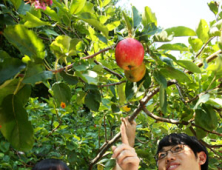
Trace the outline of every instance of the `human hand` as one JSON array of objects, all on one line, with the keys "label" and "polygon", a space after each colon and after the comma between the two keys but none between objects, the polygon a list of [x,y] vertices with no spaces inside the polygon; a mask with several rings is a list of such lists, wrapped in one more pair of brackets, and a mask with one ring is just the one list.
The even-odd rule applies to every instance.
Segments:
[{"label": "human hand", "polygon": [[122,170],[138,170],[140,160],[139,159],[136,154],[135,149],[130,146],[129,143],[127,136],[126,130],[126,126],[123,120],[122,123],[120,127],[121,136],[122,144],[119,146],[118,147],[114,146],[112,147],[113,153],[112,157],[116,159],[117,164],[119,165]]},{"label": "human hand", "polygon": [[130,123],[129,121],[129,117],[125,117],[127,118],[121,118],[121,120],[125,125],[126,133],[129,143],[130,146],[133,147],[134,147],[136,132],[136,125],[137,125],[135,121],[133,120],[134,121]]}]

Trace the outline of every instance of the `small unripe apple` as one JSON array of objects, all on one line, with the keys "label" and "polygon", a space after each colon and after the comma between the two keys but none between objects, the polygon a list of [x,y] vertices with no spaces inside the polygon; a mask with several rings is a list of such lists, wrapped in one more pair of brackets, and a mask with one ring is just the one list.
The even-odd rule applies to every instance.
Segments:
[{"label": "small unripe apple", "polygon": [[146,71],[146,68],[144,63],[143,62],[140,66],[133,70],[125,70],[124,72],[127,79],[132,82],[137,82],[141,80],[145,75]]},{"label": "small unripe apple", "polygon": [[115,58],[118,66],[125,70],[132,70],[141,65],[143,61],[144,57],[144,50],[143,46],[140,42],[135,39],[131,38],[127,38],[125,39],[120,41],[117,45],[115,51]]}]

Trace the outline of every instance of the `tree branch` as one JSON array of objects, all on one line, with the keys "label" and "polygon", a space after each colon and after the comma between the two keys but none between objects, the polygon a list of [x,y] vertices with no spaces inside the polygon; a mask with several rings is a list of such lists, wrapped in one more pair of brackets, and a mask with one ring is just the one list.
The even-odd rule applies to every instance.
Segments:
[{"label": "tree branch", "polygon": [[202,47],[196,55],[196,58],[200,55],[205,48],[213,38],[214,38],[216,37],[211,37],[204,45],[203,47],[202,45]]},{"label": "tree branch", "polygon": [[[99,51],[99,52],[96,53],[92,55],[88,55],[88,56],[80,58],[80,60],[85,59],[89,59],[94,57],[101,53],[102,53],[111,49],[115,47],[115,45],[110,47],[109,47]],[[97,65],[101,65],[103,68],[104,69],[109,72],[116,76],[118,79],[122,79],[124,77],[119,74],[115,72],[104,66],[100,63],[98,61],[94,60],[94,61]],[[50,70],[55,74],[62,72],[62,71],[67,70],[73,67],[74,63],[71,64],[65,67],[59,68],[61,69],[54,70]]]},{"label": "tree branch", "polygon": [[98,52],[88,56],[80,58],[83,59],[88,59],[93,58],[99,54],[100,54],[111,49],[115,48],[115,45],[112,46],[104,49],[103,49]]},{"label": "tree branch", "polygon": [[116,76],[118,79],[122,79],[123,77],[123,76],[115,72],[104,66],[99,62],[95,60],[94,61],[97,65],[101,65],[103,68],[104,69],[109,72]]},{"label": "tree branch", "polygon": [[[105,144],[103,146],[99,153],[97,155],[91,162],[89,166],[89,170],[92,170],[93,165],[95,165],[102,157],[105,152],[120,138],[121,134],[119,133],[117,134],[109,141]],[[141,100],[139,105],[138,105],[137,109],[135,109],[133,113],[129,118],[129,122],[132,122],[136,117],[143,109],[148,101],[157,93],[158,93],[160,88],[158,88],[160,87],[156,88],[151,92],[146,95],[148,96],[146,96]],[[177,82],[173,81],[168,81],[167,85],[169,86],[174,84]]]},{"label": "tree branch", "polygon": [[105,87],[112,86],[119,85],[126,82],[127,81],[123,81],[115,83],[113,83],[104,85],[100,85],[97,87]]},{"label": "tree branch", "polygon": [[[220,50],[214,53],[208,57],[206,59],[207,64],[208,63],[212,61],[213,60],[218,57],[218,55],[222,53],[222,51]],[[201,67],[203,66],[203,62],[200,63],[196,66]],[[191,74],[194,72],[188,71],[184,72],[186,73]]]}]

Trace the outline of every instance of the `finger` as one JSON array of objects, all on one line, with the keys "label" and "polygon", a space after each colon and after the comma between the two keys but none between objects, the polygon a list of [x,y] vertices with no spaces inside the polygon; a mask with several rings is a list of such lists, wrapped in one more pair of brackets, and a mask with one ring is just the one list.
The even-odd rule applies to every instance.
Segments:
[{"label": "finger", "polygon": [[140,160],[139,159],[136,155],[135,157],[128,157],[123,160],[119,165],[120,165],[122,169],[128,169],[130,167],[132,169],[138,169],[139,167]]},{"label": "finger", "polygon": [[126,118],[121,118],[121,120],[124,124],[126,127],[128,124],[128,120],[127,122]]},{"label": "finger", "polygon": [[117,160],[118,164],[122,164],[122,161],[127,158],[130,157],[136,157],[137,155],[135,152],[135,150],[124,150],[117,156]]},{"label": "finger", "polygon": [[114,148],[112,158],[114,158],[119,157],[117,156],[123,152],[123,151],[128,150],[132,150],[130,151],[135,152],[134,148],[131,147],[127,144],[122,144],[117,147],[113,146],[115,147],[112,147],[113,150]]},{"label": "finger", "polygon": [[129,120],[129,116],[128,116],[124,119],[122,120],[124,120],[126,125],[129,126],[136,126],[137,125],[135,121],[136,120],[134,120],[130,122]]},{"label": "finger", "polygon": [[113,152],[114,152],[114,151],[117,147],[116,146],[112,146],[111,148]]},{"label": "finger", "polygon": [[123,122],[122,123],[120,127],[121,137],[121,139],[123,144],[125,144],[129,145],[129,144],[126,132],[126,128]]}]

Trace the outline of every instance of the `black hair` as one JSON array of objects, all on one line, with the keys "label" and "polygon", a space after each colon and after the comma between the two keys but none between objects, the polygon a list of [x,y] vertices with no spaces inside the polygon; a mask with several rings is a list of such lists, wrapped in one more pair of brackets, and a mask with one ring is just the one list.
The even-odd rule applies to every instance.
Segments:
[{"label": "black hair", "polygon": [[32,169],[33,170],[69,170],[69,169],[66,164],[62,161],[58,159],[45,159],[41,161],[36,164]]},{"label": "black hair", "polygon": [[160,141],[158,146],[157,153],[159,153],[162,149],[163,147],[176,145],[179,144],[183,144],[187,145],[191,148],[197,158],[197,153],[204,151],[207,157],[206,160],[205,164],[201,165],[201,170],[207,170],[208,168],[208,152],[205,146],[200,143],[196,137],[192,136],[188,136],[187,134],[183,133],[173,133],[171,134],[166,136]]}]

